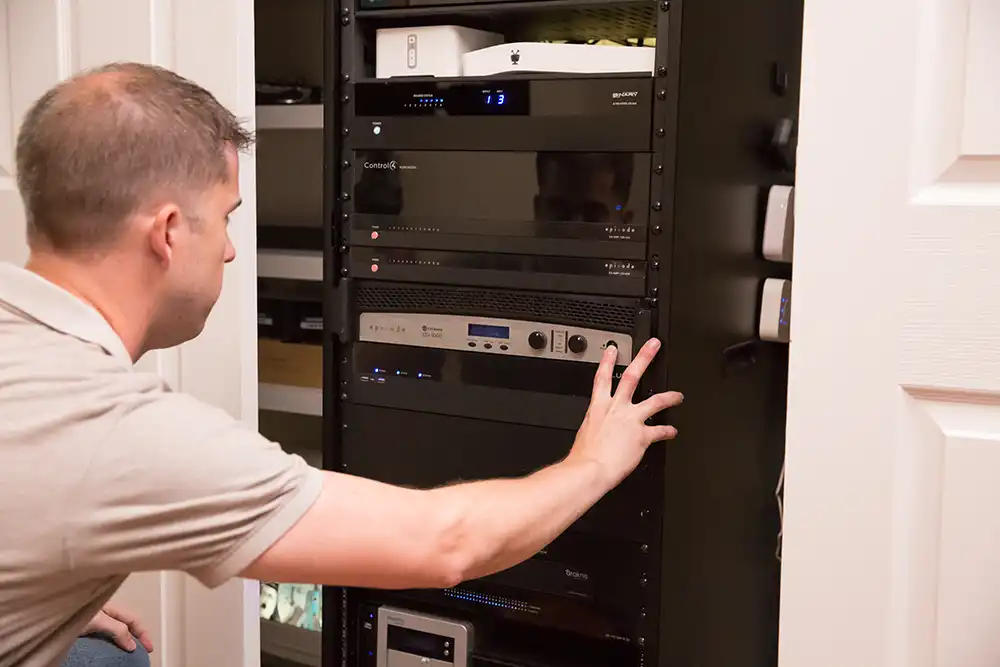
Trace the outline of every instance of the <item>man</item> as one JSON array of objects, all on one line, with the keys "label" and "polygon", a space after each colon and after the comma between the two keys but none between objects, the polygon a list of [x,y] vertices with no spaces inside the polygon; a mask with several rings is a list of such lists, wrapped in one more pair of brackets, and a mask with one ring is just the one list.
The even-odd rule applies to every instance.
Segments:
[{"label": "man", "polygon": [[675,436],[672,426],[647,426],[648,419],[682,399],[669,392],[632,404],[632,392],[660,344],[648,341],[610,394],[615,350],[608,350],[595,377],[593,402],[566,459],[524,478],[467,483],[429,490],[399,488],[356,477],[313,469],[220,410],[168,389],[157,376],[134,371],[133,363],[149,350],[177,345],[199,334],[221,290],[224,265],[235,258],[227,233],[228,216],[239,206],[238,155],[252,141],[234,117],[204,90],[166,70],[135,64],[116,64],[82,74],[50,90],[28,111],[16,142],[17,179],[26,210],[31,255],[26,268],[0,267],[0,667],[56,667],[130,572],[168,569],[188,572],[210,587],[234,577],[382,588],[447,587],[515,565],[543,548],[636,467],[649,444]]}]

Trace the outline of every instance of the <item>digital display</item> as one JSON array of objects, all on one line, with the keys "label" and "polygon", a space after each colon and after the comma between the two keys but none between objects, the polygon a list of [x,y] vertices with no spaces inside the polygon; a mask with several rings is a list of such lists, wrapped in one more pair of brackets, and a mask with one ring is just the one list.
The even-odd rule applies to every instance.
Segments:
[{"label": "digital display", "polygon": [[423,116],[427,117],[500,115],[505,116],[530,115],[531,81],[505,81],[501,82],[479,83],[470,81],[420,82],[394,81],[387,83],[364,82],[356,86],[355,114],[362,117],[395,116]]},{"label": "digital display", "polygon": [[507,98],[507,93],[502,90],[498,90],[494,91],[484,91],[483,96],[483,103],[488,107],[498,106],[497,107],[505,105]]},{"label": "digital display", "polygon": [[468,335],[474,337],[482,337],[498,339],[509,339],[510,335],[510,328],[506,326],[474,324],[468,324]]}]

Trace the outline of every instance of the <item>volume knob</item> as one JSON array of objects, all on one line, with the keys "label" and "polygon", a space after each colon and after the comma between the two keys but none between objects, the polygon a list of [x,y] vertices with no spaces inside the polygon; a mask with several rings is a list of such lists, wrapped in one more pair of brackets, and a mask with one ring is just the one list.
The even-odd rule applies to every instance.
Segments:
[{"label": "volume knob", "polygon": [[537,350],[543,350],[547,345],[547,336],[543,333],[539,331],[534,331],[528,337],[528,343],[531,348]]},{"label": "volume knob", "polygon": [[573,335],[568,340],[568,347],[570,351],[576,354],[582,354],[587,348],[587,341],[585,337],[580,335]]}]

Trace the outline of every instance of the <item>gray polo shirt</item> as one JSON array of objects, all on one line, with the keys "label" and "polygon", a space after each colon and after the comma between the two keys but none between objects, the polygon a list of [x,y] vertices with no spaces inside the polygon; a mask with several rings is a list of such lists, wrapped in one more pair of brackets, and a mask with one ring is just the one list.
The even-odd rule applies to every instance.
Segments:
[{"label": "gray polo shirt", "polygon": [[0,667],[51,667],[59,664],[80,631],[132,571],[181,570],[214,588],[240,573],[297,522],[318,498],[323,475],[221,410],[169,389],[157,375],[136,371],[120,339],[95,309],[58,287],[21,268],[0,263]]}]

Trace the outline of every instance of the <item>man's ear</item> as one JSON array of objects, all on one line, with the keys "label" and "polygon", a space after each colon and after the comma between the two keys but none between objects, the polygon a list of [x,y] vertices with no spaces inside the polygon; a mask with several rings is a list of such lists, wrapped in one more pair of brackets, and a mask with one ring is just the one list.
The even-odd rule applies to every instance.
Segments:
[{"label": "man's ear", "polygon": [[151,251],[160,263],[166,265],[172,260],[173,252],[177,245],[182,226],[182,217],[180,209],[174,204],[165,204],[153,212],[153,216],[149,219],[147,232]]}]

